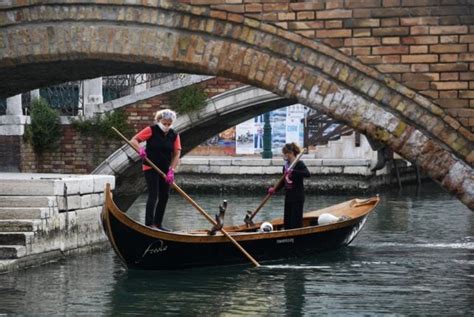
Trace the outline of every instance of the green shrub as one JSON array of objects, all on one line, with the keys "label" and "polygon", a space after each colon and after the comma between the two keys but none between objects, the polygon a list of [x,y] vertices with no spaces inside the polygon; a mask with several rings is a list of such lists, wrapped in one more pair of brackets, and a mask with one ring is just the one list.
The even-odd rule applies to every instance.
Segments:
[{"label": "green shrub", "polygon": [[98,138],[106,140],[114,139],[119,140],[120,138],[112,129],[113,126],[127,136],[129,136],[132,132],[132,130],[128,123],[126,114],[122,110],[117,110],[112,112],[108,112],[102,115],[96,115],[90,119],[86,119],[82,117],[78,119],[72,119],[71,124],[74,129],[84,136]]},{"label": "green shrub", "polygon": [[38,156],[40,156],[47,151],[53,151],[59,147],[59,141],[62,135],[61,130],[59,113],[50,106],[44,98],[39,98],[32,101],[30,109],[30,124],[26,126],[24,138],[33,145],[33,149]]},{"label": "green shrub", "polygon": [[193,112],[202,109],[206,105],[206,101],[208,96],[202,87],[198,85],[194,85],[188,86],[178,90],[170,96],[170,101],[171,105],[174,110],[181,114]]}]

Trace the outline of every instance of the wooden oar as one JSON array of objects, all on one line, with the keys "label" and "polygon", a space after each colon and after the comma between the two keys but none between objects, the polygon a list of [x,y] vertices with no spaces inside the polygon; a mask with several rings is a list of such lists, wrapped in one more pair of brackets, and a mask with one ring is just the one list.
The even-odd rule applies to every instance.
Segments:
[{"label": "wooden oar", "polygon": [[[254,225],[253,221],[252,220],[270,198],[272,196],[271,194],[267,194],[255,211],[247,211],[247,214],[244,220],[248,227]],[[300,159],[306,150],[304,148],[301,153],[297,156],[288,169],[293,169],[296,164]],[[278,188],[283,181],[284,181],[285,175],[283,175],[273,187],[274,189]]]},{"label": "wooden oar", "polygon": [[[217,226],[217,222],[211,217],[190,197],[174,182],[171,185],[178,193],[194,207],[210,222],[215,226]],[[254,267],[259,267],[260,265],[241,245],[222,228],[221,227],[220,231],[256,266]],[[129,141],[123,134],[114,127],[111,128],[129,145],[138,153],[139,149],[136,148],[134,144]],[[146,157],[145,160],[161,177],[166,178],[166,174],[157,167],[151,160]]]}]

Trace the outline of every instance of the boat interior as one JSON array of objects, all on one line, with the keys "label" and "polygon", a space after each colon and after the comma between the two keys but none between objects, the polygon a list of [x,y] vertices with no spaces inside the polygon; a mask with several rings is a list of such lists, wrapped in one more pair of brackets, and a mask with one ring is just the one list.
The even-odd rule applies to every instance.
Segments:
[{"label": "boat interior", "polygon": [[[355,199],[314,211],[306,212],[303,217],[303,227],[309,227],[329,225],[335,222],[341,222],[360,217],[371,211],[379,203],[379,197],[378,196],[365,199]],[[262,232],[261,226],[265,221],[264,221],[254,223],[230,226],[225,226],[222,228],[228,232],[239,233]],[[277,231],[284,230],[282,217],[270,221],[266,221],[272,225],[272,231]],[[333,222],[329,223],[320,223],[320,216],[324,214],[328,214],[333,216]],[[214,230],[197,230],[188,233],[192,234],[209,234]]]}]

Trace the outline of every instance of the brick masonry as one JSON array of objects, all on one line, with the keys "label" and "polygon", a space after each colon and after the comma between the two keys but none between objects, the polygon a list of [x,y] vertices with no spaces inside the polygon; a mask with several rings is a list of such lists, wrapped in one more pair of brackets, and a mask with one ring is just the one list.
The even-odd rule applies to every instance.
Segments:
[{"label": "brick masonry", "polygon": [[357,59],[364,64],[372,66],[382,73],[389,74],[397,81],[427,97],[431,98],[464,126],[474,132],[474,1],[458,0],[335,0],[294,1],[274,0],[181,0],[178,2],[240,14],[257,19],[321,42]]},{"label": "brick masonry", "polygon": [[[474,209],[473,177],[472,166],[474,162],[473,135],[457,114],[469,115],[471,109],[463,108],[449,112],[432,102],[432,97],[439,99],[438,95],[427,98],[399,82],[408,70],[420,72],[451,73],[456,69],[459,74],[472,72],[471,53],[462,50],[461,36],[472,33],[471,19],[463,18],[467,12],[472,16],[470,1],[423,1],[424,6],[411,9],[410,1],[340,1],[314,2],[314,38],[299,34],[301,30],[290,29],[289,20],[298,16],[296,8],[307,8],[305,3],[288,3],[291,12],[278,13],[277,27],[248,16],[249,12],[214,11],[205,6],[195,7],[184,6],[172,1],[143,0],[131,1],[104,0],[79,4],[69,1],[53,1],[43,6],[41,1],[31,0],[26,8],[23,1],[10,1],[9,9],[0,11],[0,75],[6,86],[0,88],[0,95],[28,89],[73,76],[94,76],[101,73],[104,63],[112,73],[123,72],[134,64],[137,70],[146,68],[151,71],[157,66],[173,70],[219,75],[257,86],[318,109],[348,124],[357,130],[385,143],[398,153],[425,169],[432,177]],[[430,89],[440,95],[444,92],[468,99],[471,80],[440,80],[436,79],[428,82]],[[448,47],[441,46],[441,36],[459,35],[459,46],[454,46],[459,59],[455,66],[447,60],[440,59]],[[385,75],[377,70],[377,63],[369,66],[356,59],[352,55],[396,59],[398,54],[401,62],[381,62],[390,67],[392,76]],[[418,47],[409,55],[411,46],[401,41],[407,35],[437,37],[424,39],[434,41],[427,49]],[[379,25],[357,32],[343,21],[369,18],[379,20]],[[429,13],[441,16],[439,25],[419,25],[404,18],[425,16]],[[446,12],[451,12],[460,22],[445,25]],[[358,47],[370,49],[366,55],[353,53]],[[378,42],[389,36],[386,47]],[[455,78],[455,74],[444,74],[444,78]],[[209,4],[209,1],[198,1],[193,4]],[[449,5],[459,9],[447,11]],[[332,34],[329,26],[333,27],[338,31]],[[339,30],[337,20],[344,22]],[[222,2],[213,1],[213,6]],[[257,11],[258,5],[250,8]],[[319,28],[324,21],[324,29]],[[372,44],[364,46],[365,41]]]}]

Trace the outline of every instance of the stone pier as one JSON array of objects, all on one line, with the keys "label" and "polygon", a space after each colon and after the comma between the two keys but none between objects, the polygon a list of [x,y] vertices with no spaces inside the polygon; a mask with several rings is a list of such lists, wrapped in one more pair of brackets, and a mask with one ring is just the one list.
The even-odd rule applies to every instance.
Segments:
[{"label": "stone pier", "polygon": [[100,214],[104,200],[104,189],[106,183],[110,183],[113,189],[115,185],[115,177],[105,175],[74,175],[52,174],[0,173],[0,273],[4,273],[18,269],[37,265],[62,258],[67,255],[86,251],[107,246],[107,240],[103,232],[100,220]]}]

